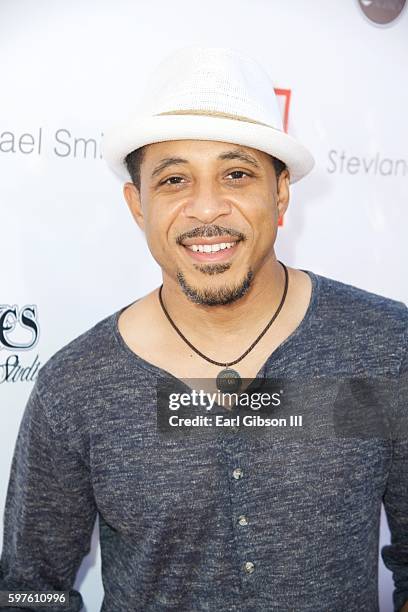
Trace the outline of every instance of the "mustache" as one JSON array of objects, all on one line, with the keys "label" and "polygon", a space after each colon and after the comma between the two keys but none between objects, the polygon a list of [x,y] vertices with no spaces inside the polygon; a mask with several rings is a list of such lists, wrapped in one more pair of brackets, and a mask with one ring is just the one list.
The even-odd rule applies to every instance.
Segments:
[{"label": "mustache", "polygon": [[181,244],[184,240],[192,238],[200,237],[207,238],[218,236],[223,236],[227,235],[232,237],[238,240],[245,240],[246,236],[241,232],[232,228],[227,228],[222,226],[216,225],[204,225],[206,226],[197,227],[181,234],[176,238],[176,243]]}]

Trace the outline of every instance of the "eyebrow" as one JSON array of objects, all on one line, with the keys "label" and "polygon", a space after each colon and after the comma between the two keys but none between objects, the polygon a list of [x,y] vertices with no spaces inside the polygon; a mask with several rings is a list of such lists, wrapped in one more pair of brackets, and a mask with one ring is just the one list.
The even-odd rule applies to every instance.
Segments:
[{"label": "eyebrow", "polygon": [[[261,167],[260,166],[256,159],[251,155],[245,152],[238,149],[233,149],[220,154],[217,159],[220,160],[233,160],[235,159],[247,162],[257,168]],[[162,159],[154,169],[150,177],[153,178],[159,174],[165,169],[169,166],[174,165],[188,163],[188,160],[180,157],[171,157]]]},{"label": "eyebrow", "polygon": [[219,155],[218,159],[223,160],[232,160],[236,159],[247,162],[257,168],[260,168],[260,166],[256,159],[251,155],[239,149],[235,149],[226,152]]},{"label": "eyebrow", "polygon": [[151,177],[153,178],[156,176],[163,170],[169,166],[179,164],[188,163],[188,160],[178,157],[172,157],[170,158],[166,158],[162,159],[152,172]]}]

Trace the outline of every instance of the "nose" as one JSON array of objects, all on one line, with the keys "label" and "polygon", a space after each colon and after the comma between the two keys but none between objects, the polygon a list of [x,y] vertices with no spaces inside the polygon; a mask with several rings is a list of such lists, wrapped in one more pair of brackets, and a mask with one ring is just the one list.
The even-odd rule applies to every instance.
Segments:
[{"label": "nose", "polygon": [[188,218],[193,218],[203,223],[210,223],[215,221],[218,217],[227,215],[231,213],[231,205],[227,198],[220,191],[214,183],[210,181],[201,181],[196,183],[195,187],[184,207],[183,214]]}]

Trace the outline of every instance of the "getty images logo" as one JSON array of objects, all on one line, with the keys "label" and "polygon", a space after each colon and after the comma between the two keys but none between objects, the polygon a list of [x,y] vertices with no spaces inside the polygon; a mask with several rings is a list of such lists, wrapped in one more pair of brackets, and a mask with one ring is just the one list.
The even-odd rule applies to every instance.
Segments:
[{"label": "getty images logo", "polygon": [[386,25],[391,23],[397,19],[406,5],[406,0],[358,0],[360,7],[367,18],[373,23],[377,25]]},{"label": "getty images logo", "polygon": [[32,350],[38,343],[40,330],[38,320],[38,314],[36,305],[30,304],[20,308],[16,305],[10,306],[11,305],[0,304],[0,383],[9,382],[33,381],[40,366],[39,358],[37,354],[32,363],[27,366],[23,366],[20,362],[19,356],[17,352]]}]

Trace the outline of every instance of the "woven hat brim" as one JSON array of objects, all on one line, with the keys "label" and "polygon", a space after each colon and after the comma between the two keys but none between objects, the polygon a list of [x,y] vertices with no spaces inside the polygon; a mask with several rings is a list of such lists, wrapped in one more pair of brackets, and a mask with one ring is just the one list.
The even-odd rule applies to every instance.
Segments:
[{"label": "woven hat brim", "polygon": [[274,156],[281,160],[287,165],[290,175],[290,183],[295,183],[308,174],[314,166],[314,159],[309,150],[292,137],[280,130],[264,124],[247,120],[233,119],[220,116],[182,113],[184,114],[164,114],[136,118],[128,122],[110,129],[103,138],[102,147],[103,156],[111,169],[124,181],[129,181],[129,175],[123,160],[127,154],[144,145],[173,140],[206,140],[230,143],[254,148]]}]

